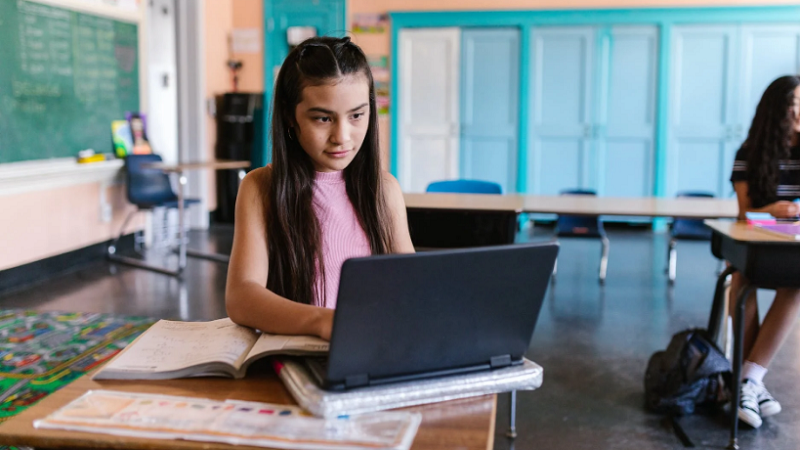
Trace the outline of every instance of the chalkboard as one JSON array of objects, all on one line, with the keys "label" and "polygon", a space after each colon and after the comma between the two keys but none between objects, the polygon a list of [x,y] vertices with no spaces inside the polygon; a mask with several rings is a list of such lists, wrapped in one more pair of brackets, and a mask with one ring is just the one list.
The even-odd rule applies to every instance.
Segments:
[{"label": "chalkboard", "polygon": [[138,39],[137,25],[23,0],[0,0],[0,163],[76,156],[79,150],[91,148],[99,152],[111,152],[111,120],[125,119],[125,111],[139,111]]}]

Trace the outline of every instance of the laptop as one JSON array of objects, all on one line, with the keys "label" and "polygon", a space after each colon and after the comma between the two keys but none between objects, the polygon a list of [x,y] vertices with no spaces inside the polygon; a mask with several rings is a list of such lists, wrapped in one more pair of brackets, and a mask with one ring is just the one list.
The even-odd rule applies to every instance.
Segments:
[{"label": "laptop", "polygon": [[305,363],[324,390],[343,390],[441,376],[496,369],[521,364],[529,345],[558,252],[557,243],[539,243],[425,252],[416,254],[384,255],[350,259],[343,263],[328,359],[307,358]]}]

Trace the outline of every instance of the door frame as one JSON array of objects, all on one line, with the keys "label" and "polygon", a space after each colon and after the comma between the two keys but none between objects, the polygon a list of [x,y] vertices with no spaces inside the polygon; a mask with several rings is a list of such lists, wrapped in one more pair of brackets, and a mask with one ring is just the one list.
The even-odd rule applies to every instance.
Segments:
[{"label": "door frame", "polygon": [[[669,110],[669,90],[671,26],[698,23],[718,24],[725,23],[783,23],[800,22],[800,6],[748,6],[736,7],[663,8],[563,10],[406,12],[390,12],[391,24],[391,54],[394,62],[391,66],[390,104],[397,108],[398,102],[399,45],[399,31],[406,28],[467,27],[516,27],[520,29],[519,123],[518,130],[517,191],[523,193],[527,191],[525,172],[527,165],[528,151],[529,91],[527,87],[530,70],[530,51],[532,28],[545,25],[592,25],[599,26],[622,25],[657,25],[660,31],[657,77],[655,151],[654,196],[663,197],[666,193],[667,142]],[[391,136],[390,163],[391,172],[396,175],[398,170],[398,133],[393,132]],[[399,130],[399,115],[397,110],[391,112],[390,130]]]}]

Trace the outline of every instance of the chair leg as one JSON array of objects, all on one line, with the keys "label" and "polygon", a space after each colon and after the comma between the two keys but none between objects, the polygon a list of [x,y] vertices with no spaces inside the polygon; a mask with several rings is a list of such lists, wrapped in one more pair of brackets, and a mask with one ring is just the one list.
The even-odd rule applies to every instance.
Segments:
[{"label": "chair leg", "polygon": [[606,277],[607,271],[608,262],[608,258],[610,243],[609,239],[605,236],[601,237],[602,243],[602,249],[600,265],[599,274],[599,281],[601,285],[604,285]]},{"label": "chair leg", "polygon": [[674,284],[676,276],[677,266],[677,261],[676,240],[672,237],[669,242],[668,255],[668,279],[670,285]]},{"label": "chair leg", "polygon": [[507,438],[514,439],[518,436],[517,435],[515,424],[516,412],[516,407],[517,391],[513,389],[510,393],[510,404],[509,429],[506,434]]},{"label": "chair leg", "polygon": [[123,235],[126,228],[132,218],[138,211],[138,209],[130,212],[124,221],[119,233],[118,234],[107,247],[107,255],[114,255],[117,250],[117,246],[119,241]]}]

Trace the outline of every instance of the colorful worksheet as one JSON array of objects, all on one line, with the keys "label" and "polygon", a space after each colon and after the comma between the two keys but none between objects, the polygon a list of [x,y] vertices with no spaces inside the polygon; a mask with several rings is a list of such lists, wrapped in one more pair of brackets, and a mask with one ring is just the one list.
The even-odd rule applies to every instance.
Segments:
[{"label": "colorful worksheet", "polygon": [[421,421],[421,414],[401,411],[377,413],[331,419],[316,418],[299,408],[291,406],[230,400],[220,401],[196,398],[99,390],[88,392],[45,418],[34,422],[36,428],[58,429],[154,439],[178,439],[280,448],[313,450],[318,449],[391,449],[404,450],[410,447]]}]

